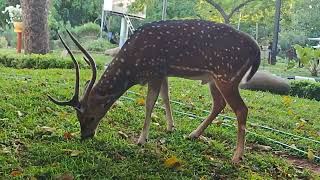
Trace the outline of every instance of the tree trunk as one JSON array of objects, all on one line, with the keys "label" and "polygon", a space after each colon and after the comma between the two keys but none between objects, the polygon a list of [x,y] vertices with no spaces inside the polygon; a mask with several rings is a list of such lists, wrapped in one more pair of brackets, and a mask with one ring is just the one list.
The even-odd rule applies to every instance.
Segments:
[{"label": "tree trunk", "polygon": [[275,14],[274,25],[273,41],[272,46],[271,55],[271,59],[270,61],[272,65],[275,65],[276,63],[277,47],[278,42],[279,28],[280,24],[279,26],[280,19],[281,5],[281,0],[276,0],[275,8],[276,8]]},{"label": "tree trunk", "polygon": [[29,53],[44,54],[48,53],[50,50],[49,45],[49,41],[48,18],[48,14],[50,2],[50,0],[20,0],[22,9],[24,28],[24,45],[25,53]]}]

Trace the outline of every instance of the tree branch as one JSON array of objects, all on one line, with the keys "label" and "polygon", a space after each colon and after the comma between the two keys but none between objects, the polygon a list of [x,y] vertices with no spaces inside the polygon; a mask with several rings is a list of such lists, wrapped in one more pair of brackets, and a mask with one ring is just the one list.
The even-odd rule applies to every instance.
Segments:
[{"label": "tree branch", "polygon": [[210,4],[214,7],[214,8],[218,10],[219,12],[223,17],[225,21],[229,19],[229,17],[223,9],[219,4],[212,0],[205,0]]},{"label": "tree branch", "polygon": [[256,1],[254,0],[248,0],[240,4],[232,10],[228,16],[230,19],[232,17],[235,12],[236,12],[244,6],[249,3],[253,1]]}]

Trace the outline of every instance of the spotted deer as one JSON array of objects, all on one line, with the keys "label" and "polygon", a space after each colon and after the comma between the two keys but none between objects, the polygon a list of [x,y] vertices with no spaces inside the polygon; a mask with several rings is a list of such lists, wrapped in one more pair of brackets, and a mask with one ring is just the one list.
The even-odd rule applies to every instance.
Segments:
[{"label": "spotted deer", "polygon": [[213,100],[212,110],[209,116],[190,134],[190,138],[198,138],[228,103],[236,115],[238,122],[237,143],[233,159],[234,163],[240,161],[244,153],[245,133],[246,121],[248,110],[239,93],[238,85],[242,79],[250,80],[257,70],[260,64],[260,48],[251,37],[227,25],[201,20],[171,20],[150,23],[140,28],[129,38],[102,75],[99,81],[95,84],[97,72],[94,60],[90,55],[79,43],[70,32],[68,32],[72,40],[84,54],[85,60],[92,68],[92,77],[85,89],[83,97],[79,100],[79,66],[67,45],[61,40],[72,58],[76,71],[75,93],[72,99],[68,101],[59,101],[49,96],[50,100],[59,105],[75,107],[81,128],[81,138],[85,139],[94,136],[99,123],[115,101],[131,87],[137,84],[148,84],[145,119],[142,131],[138,140],[138,145],[146,142],[150,125],[152,111],[159,94],[162,96],[165,108],[167,121],[167,130],[172,131],[174,127],[168,92],[168,77],[178,77],[202,81],[208,83]]}]

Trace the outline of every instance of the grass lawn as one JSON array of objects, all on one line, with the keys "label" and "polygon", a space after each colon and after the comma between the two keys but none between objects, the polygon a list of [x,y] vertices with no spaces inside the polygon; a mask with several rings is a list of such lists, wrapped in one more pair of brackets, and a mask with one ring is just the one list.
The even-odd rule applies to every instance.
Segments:
[{"label": "grass lawn", "polygon": [[[189,140],[185,137],[200,124],[201,119],[191,118],[185,115],[174,114],[176,130],[168,135],[165,131],[166,125],[164,112],[160,109],[155,109],[148,143],[143,146],[139,146],[135,144],[141,130],[144,118],[144,108],[135,101],[120,99],[117,106],[111,109],[101,123],[95,138],[81,143],[79,137],[79,126],[73,109],[68,107],[60,107],[48,101],[46,94],[50,93],[60,99],[70,98],[73,92],[74,78],[74,71],[57,69],[43,70],[20,70],[1,67],[0,72],[0,129],[0,179],[8,179],[14,176],[24,179],[34,177],[38,179],[48,179],[67,173],[78,179],[211,179],[318,179],[320,175],[305,168],[298,167],[287,162],[286,157],[294,157],[298,159],[307,159],[304,154],[283,147],[271,142],[263,137],[268,137],[305,151],[312,152],[316,155],[320,156],[320,144],[261,129],[256,125],[264,125],[301,136],[305,136],[320,141],[320,116],[319,112],[320,102],[292,97],[285,97],[264,92],[240,91],[249,109],[248,130],[257,134],[247,133],[247,137],[245,159],[239,164],[232,164],[231,159],[235,145],[236,131],[233,126],[235,122],[225,122],[232,127],[215,124],[211,125],[204,133],[205,138],[198,140]],[[178,100],[187,106],[172,104],[174,110],[192,113],[202,117],[208,116],[201,109],[210,109],[211,103],[207,86],[201,86],[200,82],[173,78],[169,80],[172,100]],[[143,94],[146,92],[146,87],[136,86],[130,90]],[[82,74],[82,88],[85,80],[90,78],[90,71],[84,70]],[[228,106],[223,113],[227,115],[235,116]],[[130,94],[125,95],[137,100],[137,96]],[[314,166],[318,165],[313,161]]]}]

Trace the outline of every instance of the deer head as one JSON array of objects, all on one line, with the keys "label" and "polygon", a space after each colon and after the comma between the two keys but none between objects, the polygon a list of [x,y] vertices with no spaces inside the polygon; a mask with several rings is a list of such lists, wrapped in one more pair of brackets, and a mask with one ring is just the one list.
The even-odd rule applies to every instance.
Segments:
[{"label": "deer head", "polygon": [[91,67],[92,71],[92,75],[91,80],[87,81],[83,96],[81,99],[79,98],[80,90],[79,84],[80,78],[79,69],[79,65],[75,58],[70,49],[63,40],[59,34],[59,37],[62,43],[67,50],[70,55],[76,70],[76,79],[75,83],[74,94],[70,101],[59,101],[52,97],[48,96],[51,101],[58,105],[63,106],[70,106],[74,108],[77,113],[77,117],[80,123],[81,129],[81,138],[84,139],[95,136],[94,135],[97,127],[100,121],[105,114],[107,109],[111,106],[103,102],[103,98],[95,94],[92,90],[94,86],[96,79],[97,74],[97,70],[95,62],[91,55],[84,49],[71,33],[67,29],[67,33],[68,33],[72,40],[81,51],[84,55],[84,59],[87,64]]}]

